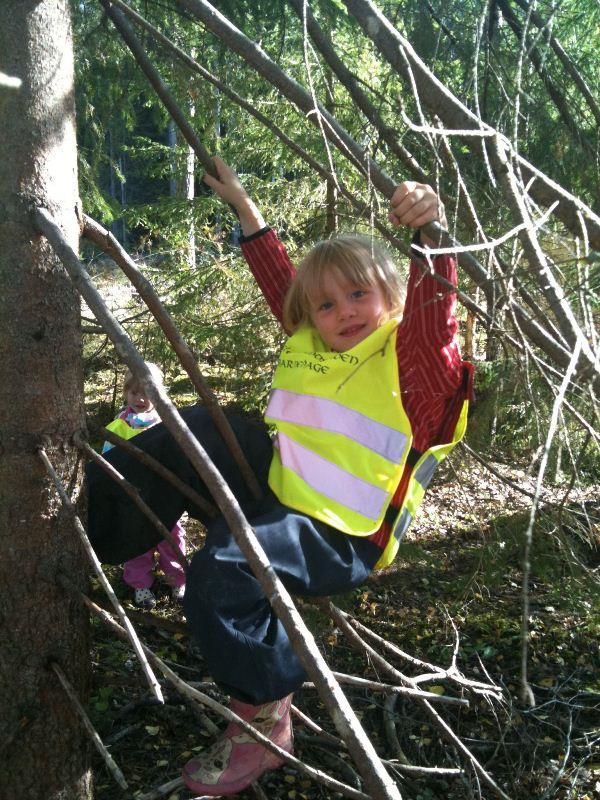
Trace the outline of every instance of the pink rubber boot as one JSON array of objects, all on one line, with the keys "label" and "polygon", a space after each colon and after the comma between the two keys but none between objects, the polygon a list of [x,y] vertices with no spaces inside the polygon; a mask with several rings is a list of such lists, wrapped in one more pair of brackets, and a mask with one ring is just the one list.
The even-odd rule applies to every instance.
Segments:
[{"label": "pink rubber boot", "polygon": [[[229,723],[224,735],[205,751],[187,763],[183,769],[183,780],[191,790],[201,795],[215,796],[236,794],[248,786],[266,771],[274,770],[283,764],[283,760],[263,747],[235,723]],[[281,748],[291,753],[293,749],[293,740],[290,710],[292,694],[282,699],[260,706],[254,706],[232,699],[231,710],[243,719],[251,724]]]}]

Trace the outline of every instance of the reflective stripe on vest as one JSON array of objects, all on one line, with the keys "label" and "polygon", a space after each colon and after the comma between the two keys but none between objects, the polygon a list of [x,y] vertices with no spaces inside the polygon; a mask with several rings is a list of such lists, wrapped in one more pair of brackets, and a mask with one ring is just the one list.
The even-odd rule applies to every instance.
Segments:
[{"label": "reflective stripe on vest", "polygon": [[407,438],[404,433],[382,424],[333,400],[309,395],[304,395],[281,389],[274,389],[271,394],[265,416],[281,422],[289,422],[341,434],[354,440],[391,461],[400,462],[406,447]]},{"label": "reflective stripe on vest", "polygon": [[329,460],[325,459],[303,446],[299,444],[283,433],[279,433],[275,445],[278,450],[283,464],[311,487],[337,503],[346,507],[371,519],[378,520],[387,506],[388,496],[385,491],[342,469]]}]

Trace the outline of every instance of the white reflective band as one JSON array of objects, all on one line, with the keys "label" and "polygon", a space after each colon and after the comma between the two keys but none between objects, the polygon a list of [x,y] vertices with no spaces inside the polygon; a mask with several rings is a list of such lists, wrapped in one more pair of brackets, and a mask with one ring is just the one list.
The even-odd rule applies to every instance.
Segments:
[{"label": "white reflective band", "polygon": [[413,517],[405,507],[394,525],[392,532],[392,535],[399,543],[411,524]]},{"label": "white reflective band", "polygon": [[438,466],[438,461],[431,453],[418,468],[414,475],[414,479],[426,490]]},{"label": "white reflective band", "polygon": [[316,396],[296,393],[281,389],[274,389],[271,394],[265,416],[285,422],[307,426],[343,435],[395,463],[400,463],[405,449],[407,438],[403,433],[373,420],[361,413],[334,401]]},{"label": "white reflective band", "polygon": [[387,492],[357,477],[295,442],[280,431],[277,437],[277,444],[283,466],[292,471],[313,489],[340,504],[376,522],[379,518],[388,499]]}]

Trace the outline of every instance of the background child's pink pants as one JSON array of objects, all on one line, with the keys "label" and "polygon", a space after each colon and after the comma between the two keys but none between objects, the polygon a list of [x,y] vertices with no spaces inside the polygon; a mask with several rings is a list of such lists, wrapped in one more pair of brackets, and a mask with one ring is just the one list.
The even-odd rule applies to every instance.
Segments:
[{"label": "background child's pink pants", "polygon": [[[141,589],[150,587],[154,581],[153,571],[154,567],[154,555],[157,550],[159,554],[159,566],[162,570],[169,585],[176,587],[185,585],[185,572],[177,560],[172,547],[167,540],[162,540],[156,547],[137,557],[125,562],[123,577],[125,583],[131,587]],[[176,541],[181,552],[185,554],[185,532],[182,526],[177,521],[170,532]]]}]

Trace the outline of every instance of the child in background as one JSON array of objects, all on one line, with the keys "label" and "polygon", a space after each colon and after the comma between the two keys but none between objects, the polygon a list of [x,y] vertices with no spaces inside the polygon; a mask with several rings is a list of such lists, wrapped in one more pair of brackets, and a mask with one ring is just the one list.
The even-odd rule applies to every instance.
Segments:
[{"label": "child in background", "polygon": [[[139,556],[125,562],[123,577],[125,583],[134,589],[134,603],[138,606],[151,610],[156,604],[156,598],[151,589],[154,579],[153,571],[156,550],[159,557],[159,564],[171,589],[173,600],[182,601],[185,590],[185,574],[173,551],[171,544],[166,540],[162,540],[158,545]],[[115,420],[105,427],[124,439],[129,439],[160,422],[160,417],[143,389],[138,384],[129,370],[125,377],[123,389],[124,406]],[[176,522],[171,531],[181,553],[185,553],[185,532],[180,522]],[[163,374],[156,364],[145,362],[156,382],[163,384]],[[106,453],[114,446],[110,443],[105,441],[102,452]]]}]

